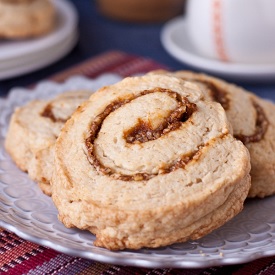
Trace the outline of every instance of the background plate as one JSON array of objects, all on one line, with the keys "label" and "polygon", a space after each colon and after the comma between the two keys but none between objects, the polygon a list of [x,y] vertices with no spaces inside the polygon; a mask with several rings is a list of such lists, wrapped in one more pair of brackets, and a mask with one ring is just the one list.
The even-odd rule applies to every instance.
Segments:
[{"label": "background plate", "polygon": [[13,41],[11,40],[0,40],[0,79],[4,79],[32,71],[36,69],[41,68],[54,62],[64,56],[75,46],[78,37],[77,30],[78,15],[74,6],[68,0],[53,0],[57,13],[57,21],[55,29],[48,34],[37,38]]},{"label": "background plate", "polygon": [[200,240],[187,242],[156,249],[141,249],[136,251],[128,250],[116,252],[94,246],[93,242],[95,238],[91,233],[74,229],[67,229],[57,220],[57,211],[52,202],[51,198],[43,194],[35,183],[28,178],[27,174],[22,172],[15,166],[4,148],[4,140],[7,130],[10,117],[15,107],[36,98],[48,98],[65,91],[79,89],[90,89],[95,90],[104,85],[111,84],[120,80],[119,76],[108,74],[92,80],[80,77],[75,77],[62,84],[47,82],[41,83],[32,91],[25,89],[14,89],[9,95],[7,99],[0,99],[0,226],[13,232],[25,239],[54,249],[61,252],[71,255],[108,263],[155,268],[171,267],[176,268],[199,268],[217,265],[237,264],[247,262],[261,257],[275,255],[275,196],[262,199],[253,199],[247,201],[243,210],[240,214],[220,228]]},{"label": "background plate", "polygon": [[12,60],[13,62],[7,63],[5,68],[2,69],[0,65],[0,79],[6,79],[12,77],[21,75],[35,70],[44,67],[53,63],[57,60],[68,54],[75,45],[77,43],[78,37],[77,31],[73,31],[71,36],[66,39],[61,43],[54,48],[54,50],[50,49],[41,50],[38,54],[33,54],[32,56],[28,56],[19,60]]}]

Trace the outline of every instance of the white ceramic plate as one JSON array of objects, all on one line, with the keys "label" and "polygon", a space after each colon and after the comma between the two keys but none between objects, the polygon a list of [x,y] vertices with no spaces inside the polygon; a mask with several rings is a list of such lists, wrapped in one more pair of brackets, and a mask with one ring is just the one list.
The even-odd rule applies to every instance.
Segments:
[{"label": "white ceramic plate", "polygon": [[228,63],[217,60],[207,58],[200,55],[193,46],[188,36],[187,25],[183,16],[173,19],[164,25],[161,34],[161,42],[168,53],[181,62],[189,65],[194,68],[222,77],[234,80],[257,81],[275,80],[275,64],[249,64]]},{"label": "white ceramic plate", "polygon": [[69,41],[74,40],[76,40],[77,35],[78,37],[78,33],[77,29],[73,29],[70,34],[61,41],[58,42],[60,43],[57,43],[52,47],[47,48],[32,52],[31,54],[23,54],[22,56],[15,58],[8,59],[0,61],[0,70],[4,70],[6,69],[13,68],[18,65],[22,65],[26,64],[35,59],[40,60],[46,59],[47,57],[52,55],[60,46],[62,46],[72,43]]},{"label": "white ceramic plate", "polygon": [[[73,5],[68,0],[54,0],[53,2],[56,7],[57,13],[57,21],[56,28],[50,33],[42,37],[17,41],[4,40],[0,40],[0,79],[16,76],[30,71],[36,69],[41,68],[52,63],[67,54],[75,45],[77,41],[77,24],[78,18],[77,13]],[[63,51],[59,50],[63,47]],[[36,64],[33,63],[34,59]]]},{"label": "white ceramic plate", "polygon": [[29,57],[20,59],[13,62],[9,64],[6,64],[6,68],[0,68],[0,80],[28,73],[54,63],[57,60],[68,54],[76,43],[78,39],[78,34],[75,30],[71,36],[66,39],[61,43],[54,48],[54,50],[50,49],[46,49],[42,51],[36,55],[35,54]]},{"label": "white ceramic plate", "polygon": [[112,264],[118,264],[154,268],[199,268],[220,265],[238,264],[248,262],[261,257],[275,255],[275,196],[264,199],[255,199],[247,201],[243,210],[240,214],[220,228],[200,240],[187,242],[156,249],[141,249],[136,251],[128,250],[116,252],[93,246],[95,236],[85,231],[65,228],[57,219],[57,211],[50,198],[43,194],[35,183],[28,178],[27,174],[22,172],[15,166],[4,148],[4,140],[7,130],[10,117],[15,107],[36,98],[47,98],[65,91],[79,89],[90,89],[95,90],[102,86],[117,82],[121,78],[115,75],[109,74],[100,77],[94,80],[78,77],[70,79],[66,82],[61,84],[50,82],[41,83],[32,91],[25,89],[14,89],[6,99],[0,99],[0,226],[13,232],[25,239],[54,249],[67,254]]}]

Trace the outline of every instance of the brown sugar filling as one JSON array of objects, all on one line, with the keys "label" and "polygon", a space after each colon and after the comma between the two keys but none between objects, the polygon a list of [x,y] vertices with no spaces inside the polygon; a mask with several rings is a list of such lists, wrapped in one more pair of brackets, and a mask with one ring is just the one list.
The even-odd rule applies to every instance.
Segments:
[{"label": "brown sugar filling", "polygon": [[138,143],[143,143],[157,139],[166,134],[179,128],[182,124],[188,120],[197,109],[196,104],[192,103],[185,97],[183,97],[177,93],[168,89],[158,88],[150,90],[146,90],[137,95],[130,98],[115,101],[108,105],[102,113],[97,116],[90,126],[89,136],[85,142],[88,154],[88,159],[98,172],[99,171],[106,175],[111,176],[116,179],[127,181],[136,181],[147,180],[159,174],[165,174],[180,168],[184,168],[189,161],[199,156],[199,149],[187,155],[182,156],[181,158],[177,160],[171,165],[160,169],[157,174],[139,173],[131,175],[126,175],[118,173],[110,168],[104,166],[97,158],[95,154],[93,144],[99,132],[104,119],[112,112],[124,105],[137,98],[144,95],[155,92],[161,92],[166,93],[177,101],[177,106],[164,120],[155,130],[151,124],[140,119],[137,124],[123,134],[126,142],[131,144]]},{"label": "brown sugar filling", "polygon": [[[264,136],[268,128],[269,123],[264,111],[261,106],[254,101],[252,101],[252,103],[256,111],[256,125],[255,133],[252,135],[241,135],[243,134],[234,135],[234,137],[246,144],[253,142],[258,142],[263,139]],[[204,84],[210,92],[210,95],[214,101],[220,103],[225,110],[228,110],[230,106],[230,101],[225,90],[221,89],[214,83],[210,81],[198,79],[195,78],[191,80]]]},{"label": "brown sugar filling", "polygon": [[245,144],[247,144],[253,142],[258,142],[263,139],[266,132],[268,128],[269,124],[269,122],[262,107],[254,101],[252,101],[252,103],[256,111],[256,120],[255,131],[253,135],[241,135],[243,134],[234,135],[234,136]]},{"label": "brown sugar filling", "polygon": [[197,80],[200,82],[204,84],[210,91],[210,95],[213,99],[215,101],[221,104],[224,109],[227,110],[229,109],[230,105],[230,101],[225,90],[218,88],[213,82],[202,80]]},{"label": "brown sugar filling", "polygon": [[173,92],[169,92],[171,96],[175,97],[178,101],[178,105],[176,109],[172,111],[166,119],[155,129],[153,129],[152,125],[148,122],[139,119],[138,123],[133,127],[124,133],[124,137],[128,143],[142,143],[159,138],[163,135],[169,132],[177,129],[181,126],[182,122],[186,122],[191,115],[196,109],[196,105],[188,101],[187,98],[176,98],[179,96]]},{"label": "brown sugar filling", "polygon": [[56,122],[60,122],[64,123],[67,121],[65,120],[60,118],[56,118],[52,110],[52,105],[50,104],[48,104],[41,113],[40,115],[43,117],[49,118],[51,121],[55,123]]},{"label": "brown sugar filling", "polygon": [[210,81],[204,80],[197,78],[188,78],[180,77],[184,80],[189,81],[194,81],[203,84],[209,90],[211,98],[215,101],[221,104],[224,109],[227,110],[229,109],[230,105],[230,101],[227,95],[227,92],[224,90],[218,87],[217,86],[216,84]]}]

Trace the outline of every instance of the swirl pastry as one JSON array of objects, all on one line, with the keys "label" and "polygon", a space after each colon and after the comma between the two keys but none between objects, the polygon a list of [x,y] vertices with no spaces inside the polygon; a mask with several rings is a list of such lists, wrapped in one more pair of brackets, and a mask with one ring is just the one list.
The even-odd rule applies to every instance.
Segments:
[{"label": "swirl pastry", "polygon": [[0,0],[0,38],[17,39],[33,37],[39,36],[47,33],[53,29],[55,24],[55,8],[50,0]]},{"label": "swirl pastry", "polygon": [[55,150],[55,167],[52,180],[53,200],[59,211],[59,219],[68,227],[75,227],[88,230],[96,235],[95,245],[114,250],[129,248],[136,249],[143,247],[156,247],[201,237],[223,224],[238,213],[242,208],[250,186],[250,164],[248,151],[242,143],[233,137],[224,111],[219,103],[204,101],[204,96],[197,86],[173,77],[153,75],[149,76],[127,78],[116,84],[102,88],[92,95],[73,115],[66,123],[57,140]]},{"label": "swirl pastry", "polygon": [[[247,197],[264,197],[275,194],[275,105],[268,101],[264,100],[249,92],[239,87],[208,75],[195,73],[188,71],[179,71],[171,74],[199,85],[209,99],[214,100],[221,103],[225,110],[229,121],[232,124],[234,136],[245,144],[250,153],[251,163],[251,188]],[[161,71],[151,72],[154,73],[162,73],[166,74],[169,72]]]},{"label": "swirl pastry", "polygon": [[8,132],[5,141],[5,146],[14,161],[21,170],[27,171],[32,179],[38,182],[43,192],[51,196],[50,178],[51,179],[53,168],[53,148],[57,137],[65,122],[82,102],[88,99],[92,92],[84,91],[65,92],[64,93],[51,100],[35,100],[22,107],[17,108],[11,119]]}]

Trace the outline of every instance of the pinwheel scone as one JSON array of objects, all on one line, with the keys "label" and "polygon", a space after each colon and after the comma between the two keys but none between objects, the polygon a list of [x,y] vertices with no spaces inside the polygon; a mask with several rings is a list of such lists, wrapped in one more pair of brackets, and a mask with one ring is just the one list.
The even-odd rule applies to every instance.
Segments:
[{"label": "pinwheel scone", "polygon": [[66,121],[83,101],[87,100],[92,93],[89,91],[72,91],[68,92],[65,92],[50,100],[34,100],[24,106],[17,108],[13,114],[10,123],[7,135],[5,141],[5,147],[18,167],[22,170],[28,172],[30,177],[38,183],[44,193],[51,196],[51,191],[50,180],[52,175],[54,158],[53,155],[53,149],[56,139],[59,134],[61,129]]},{"label": "pinwheel scone", "polygon": [[56,13],[55,8],[51,0],[0,0],[0,12],[1,16],[0,25],[0,38],[17,39],[33,37],[43,35],[51,31],[54,27],[56,23]]},{"label": "pinwheel scone", "polygon": [[223,224],[241,211],[250,186],[250,164],[248,151],[242,143],[233,137],[224,111],[220,104],[206,101],[197,86],[173,77],[155,75],[127,78],[116,84],[102,88],[90,97],[73,115],[66,123],[57,140],[55,148],[55,167],[52,180],[53,200],[59,212],[59,219],[67,226],[88,230],[96,235],[95,245],[114,250],[129,248],[136,249],[143,247],[157,247],[202,237]]},{"label": "pinwheel scone", "polygon": [[264,100],[240,87],[217,78],[204,74],[187,71],[168,72],[164,71],[156,71],[152,74],[158,73],[159,74],[163,73],[178,77],[184,80],[191,81],[197,85],[204,91],[207,98],[221,103],[226,112],[229,122],[232,124],[234,136],[245,144],[250,153],[251,163],[251,188],[247,197],[264,197],[275,194],[275,105],[268,101]]}]

